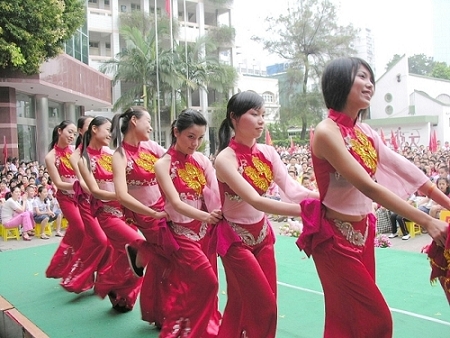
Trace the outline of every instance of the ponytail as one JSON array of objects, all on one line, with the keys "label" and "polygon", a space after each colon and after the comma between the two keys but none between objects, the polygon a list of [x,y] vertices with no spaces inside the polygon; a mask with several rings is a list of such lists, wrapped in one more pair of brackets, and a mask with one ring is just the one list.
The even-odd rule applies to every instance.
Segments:
[{"label": "ponytail", "polygon": [[138,119],[143,116],[144,112],[147,112],[147,110],[140,106],[134,106],[129,108],[124,112],[115,114],[112,121],[112,125],[111,130],[112,134],[111,136],[113,144],[113,147],[117,149],[122,156],[124,156],[122,146],[123,136],[128,132],[129,126],[129,122],[134,115]]},{"label": "ponytail", "polygon": [[58,125],[54,127],[52,134],[52,138],[51,142],[49,146],[49,151],[51,151],[57,143],[59,139],[59,135],[58,131],[61,130],[61,131],[63,130],[69,125],[73,124],[73,122],[68,120],[64,120]]},{"label": "ponytail", "polygon": [[232,128],[229,120],[227,116],[222,122],[219,128],[218,134],[219,140],[218,154],[220,152],[228,146],[232,136]]}]

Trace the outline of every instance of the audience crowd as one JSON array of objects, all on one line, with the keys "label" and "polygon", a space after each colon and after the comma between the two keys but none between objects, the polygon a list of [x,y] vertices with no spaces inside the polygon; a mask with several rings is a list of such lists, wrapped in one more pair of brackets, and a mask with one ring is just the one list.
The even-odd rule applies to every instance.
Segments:
[{"label": "audience crowd", "polygon": [[[24,210],[30,212],[34,221],[45,222],[47,217],[50,222],[57,221],[56,236],[62,236],[60,229],[60,221],[63,216],[59,208],[57,200],[53,197],[56,192],[56,188],[52,183],[45,166],[35,161],[27,162],[14,158],[8,158],[5,164],[0,169],[0,205],[4,204],[8,198],[12,198],[11,192],[14,187],[18,187],[20,191],[19,204],[25,206]],[[444,146],[440,147],[436,152],[432,152],[425,146],[412,147],[406,142],[402,148],[397,151],[420,168],[441,191],[450,196],[450,176],[449,172],[450,162],[450,148],[447,141]],[[289,174],[306,188],[317,191],[309,146],[297,146],[292,147],[274,146],[283,161]],[[397,237],[397,226],[401,229],[403,240],[411,238],[404,225],[408,220],[375,205],[375,209],[379,220],[378,232],[392,232],[390,238]],[[443,208],[424,196],[414,194],[409,197],[408,201],[423,211],[438,219]],[[280,200],[278,188],[274,184],[269,191],[269,198]],[[273,218],[279,221],[285,221],[286,217]],[[48,239],[46,235],[42,234],[41,239]],[[214,161],[214,156],[210,156],[210,160]],[[34,229],[26,233],[33,234]],[[24,239],[31,238],[25,235]]]}]

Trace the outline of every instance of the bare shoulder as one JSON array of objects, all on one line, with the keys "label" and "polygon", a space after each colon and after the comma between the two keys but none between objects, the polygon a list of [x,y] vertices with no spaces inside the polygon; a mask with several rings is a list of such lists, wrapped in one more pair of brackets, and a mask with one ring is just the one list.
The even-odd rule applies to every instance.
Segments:
[{"label": "bare shoulder", "polygon": [[165,154],[155,162],[154,166],[155,170],[159,170],[159,169],[167,167],[170,165],[171,157],[169,154]]},{"label": "bare shoulder", "polygon": [[217,155],[214,164],[215,162],[215,167],[223,165],[228,166],[234,162],[229,162],[235,160],[236,157],[234,151],[230,148],[228,147],[223,150]]},{"label": "bare shoulder", "polygon": [[53,148],[49,153],[48,152],[44,159],[46,163],[50,161],[50,162],[54,161],[55,157],[55,152]]}]

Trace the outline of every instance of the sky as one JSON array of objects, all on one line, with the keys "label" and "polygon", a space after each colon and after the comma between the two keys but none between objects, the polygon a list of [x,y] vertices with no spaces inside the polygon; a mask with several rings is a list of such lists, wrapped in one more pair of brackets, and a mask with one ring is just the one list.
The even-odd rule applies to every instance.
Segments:
[{"label": "sky", "polygon": [[[375,54],[376,58],[375,65],[378,75],[382,75],[386,65],[392,58],[396,54],[409,56],[422,53],[431,57],[433,53],[432,47],[431,0],[332,0],[337,8],[339,24],[346,25],[352,23],[355,27],[371,29],[375,43]],[[249,59],[255,59],[254,63],[260,62],[263,67],[278,61],[277,57],[268,55],[261,46],[249,40],[252,35],[264,36],[263,22],[267,16],[277,16],[286,11],[287,5],[290,0],[263,1],[259,0],[234,0],[233,24],[237,31],[236,40],[237,46],[242,46],[241,50],[244,55],[249,55]]]}]

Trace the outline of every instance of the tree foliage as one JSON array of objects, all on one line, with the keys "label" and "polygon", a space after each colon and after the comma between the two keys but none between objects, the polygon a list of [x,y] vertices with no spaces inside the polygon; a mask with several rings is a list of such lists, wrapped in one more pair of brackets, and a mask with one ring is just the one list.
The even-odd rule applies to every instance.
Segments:
[{"label": "tree foliage", "polygon": [[85,21],[84,1],[80,0],[0,0],[0,50],[0,67],[6,69],[19,70],[29,75],[38,73],[41,64],[45,61],[56,56],[61,53],[64,42],[72,36],[75,32]]},{"label": "tree foliage", "polygon": [[317,84],[326,63],[330,60],[342,56],[351,55],[356,52],[350,47],[355,39],[357,31],[352,25],[344,26],[338,26],[336,18],[336,8],[330,0],[297,0],[295,4],[291,7],[286,15],[281,15],[277,18],[270,17],[266,19],[268,26],[267,34],[262,37],[254,37],[253,39],[262,43],[266,50],[281,57],[289,62],[291,74],[287,73],[287,81],[283,84],[285,92],[289,93],[289,107],[285,107],[284,112],[292,119],[295,115],[299,119],[302,127],[302,140],[306,135],[306,129],[313,120],[317,120],[317,110],[321,110],[323,105],[317,94],[317,86],[308,86],[310,80]]},{"label": "tree foliage", "polygon": [[[443,79],[450,80],[450,67],[444,62],[439,62],[434,60],[433,57],[429,57],[424,54],[417,54],[408,58],[408,69],[409,73],[425,76],[428,76]],[[386,65],[386,70],[388,70],[398,62],[402,57],[396,53]]]}]

